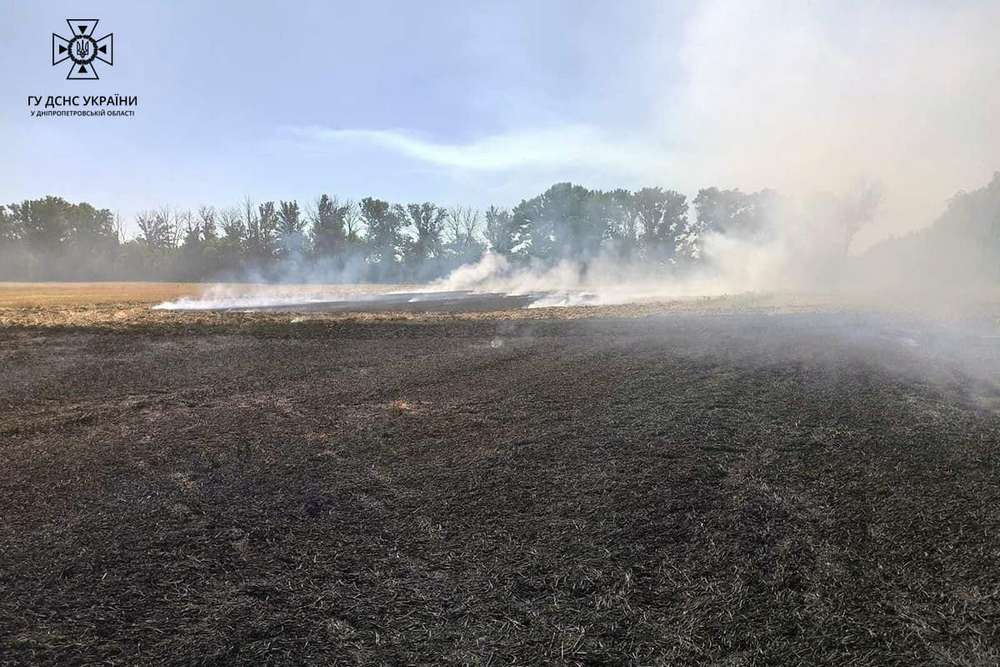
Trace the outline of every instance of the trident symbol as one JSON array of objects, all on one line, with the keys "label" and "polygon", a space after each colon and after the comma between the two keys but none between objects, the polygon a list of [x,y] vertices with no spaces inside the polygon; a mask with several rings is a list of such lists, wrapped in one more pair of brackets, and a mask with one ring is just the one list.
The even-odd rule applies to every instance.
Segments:
[{"label": "trident symbol", "polygon": [[56,33],[52,33],[52,64],[56,65],[71,59],[67,79],[98,79],[97,60],[109,66],[113,65],[113,34],[109,33],[98,39],[95,32],[99,19],[66,19],[70,30],[70,37],[63,37]]}]

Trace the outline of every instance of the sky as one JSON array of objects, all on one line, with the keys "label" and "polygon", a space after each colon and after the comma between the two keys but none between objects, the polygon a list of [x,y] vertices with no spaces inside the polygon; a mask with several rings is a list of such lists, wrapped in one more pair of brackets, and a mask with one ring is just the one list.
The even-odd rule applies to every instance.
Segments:
[{"label": "sky", "polygon": [[[997,2],[745,2],[736,0],[576,2],[558,0],[486,2],[166,2],[2,0],[0,113],[0,203],[52,194],[120,211],[127,222],[136,211],[157,206],[233,205],[246,198],[312,200],[323,192],[355,199],[370,195],[400,202],[431,200],[446,205],[511,205],[565,179],[598,188],[660,186],[693,195],[702,186],[838,191],[874,181],[886,191],[886,210],[869,240],[926,225],[956,190],[980,187],[998,167],[995,123],[1000,52],[993,34]],[[115,66],[100,68],[100,81],[66,81],[64,67],[50,65],[51,33],[66,33],[66,18],[99,18],[98,36],[114,31]],[[30,118],[27,95],[137,94],[140,102],[134,118]]]}]

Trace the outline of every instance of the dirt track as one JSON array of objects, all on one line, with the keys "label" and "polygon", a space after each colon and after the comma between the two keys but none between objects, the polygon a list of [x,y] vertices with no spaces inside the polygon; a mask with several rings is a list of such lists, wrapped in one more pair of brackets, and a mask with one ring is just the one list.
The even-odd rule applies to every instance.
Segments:
[{"label": "dirt track", "polygon": [[[747,314],[585,320],[421,319],[330,320],[298,324],[232,317],[240,326],[183,325],[172,319],[126,327],[10,325],[0,333],[0,663],[520,663],[986,664],[1000,662],[1000,392],[979,367],[923,352],[939,339],[874,316]],[[972,337],[955,347],[995,359],[994,342]]]}]

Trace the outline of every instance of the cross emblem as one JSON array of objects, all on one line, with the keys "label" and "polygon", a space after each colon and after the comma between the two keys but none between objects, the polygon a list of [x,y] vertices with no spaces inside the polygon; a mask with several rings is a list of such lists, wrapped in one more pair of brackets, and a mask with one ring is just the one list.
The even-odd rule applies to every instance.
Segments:
[{"label": "cross emblem", "polygon": [[94,61],[99,60],[109,65],[113,65],[113,33],[109,33],[97,40],[94,36],[99,19],[67,19],[71,37],[67,39],[53,32],[52,37],[52,66],[68,60],[72,62],[66,79],[99,79]]}]

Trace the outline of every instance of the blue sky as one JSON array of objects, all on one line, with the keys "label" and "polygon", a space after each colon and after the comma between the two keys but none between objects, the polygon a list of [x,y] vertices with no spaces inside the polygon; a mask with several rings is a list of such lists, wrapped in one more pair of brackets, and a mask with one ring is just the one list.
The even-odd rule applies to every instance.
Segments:
[{"label": "blue sky", "polygon": [[[928,224],[957,190],[980,187],[999,169],[1000,59],[1000,5],[994,1],[720,0],[674,3],[661,0],[450,2],[168,2],[0,0],[0,75],[4,84],[0,99],[0,203],[53,193],[119,210],[127,220],[138,210],[155,206],[232,205],[246,198],[311,200],[323,192],[356,199],[370,194],[399,202],[431,200],[446,205],[512,205],[558,181],[570,180],[594,187],[661,185],[693,195],[700,186],[776,188],[789,194],[845,190],[875,181],[884,189],[883,207],[865,242]],[[66,81],[63,67],[50,66],[50,34],[66,30],[65,18],[100,18],[97,34],[115,34],[115,66],[101,68],[101,81]],[[140,96],[138,116],[128,119],[29,118],[27,95],[117,94]]]},{"label": "blue sky", "polygon": [[[32,2],[5,0],[0,69],[5,83],[0,110],[6,157],[0,166],[0,201],[54,193],[121,209],[125,213],[160,204],[183,206],[236,203],[244,197],[310,199],[323,192],[355,198],[371,194],[399,201],[431,199],[450,204],[512,204],[557,180],[574,179],[594,185],[637,185],[644,175],[626,159],[604,158],[631,140],[629,128],[645,125],[670,76],[658,66],[637,66],[637,61],[669,60],[670,44],[677,41],[683,14],[657,2],[296,2]],[[115,66],[101,68],[101,81],[65,81],[63,68],[49,65],[50,33],[66,32],[65,18],[100,18],[97,33],[115,32]],[[31,119],[26,106],[27,95],[114,94],[139,95],[140,107],[132,119]],[[650,30],[650,22],[675,27],[677,32]]]}]

